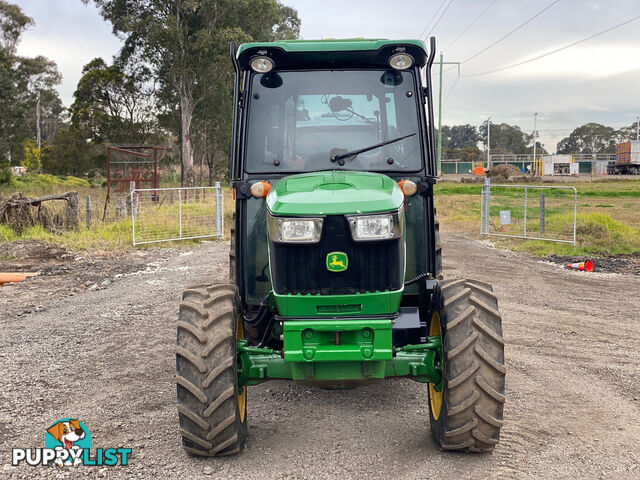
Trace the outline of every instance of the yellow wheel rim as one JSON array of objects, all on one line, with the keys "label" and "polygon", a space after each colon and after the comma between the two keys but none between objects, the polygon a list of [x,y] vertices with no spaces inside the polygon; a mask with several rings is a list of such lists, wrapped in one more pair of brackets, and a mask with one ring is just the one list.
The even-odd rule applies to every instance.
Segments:
[{"label": "yellow wheel rim", "polygon": [[[241,423],[244,423],[246,414],[246,404],[247,390],[247,386],[243,386],[241,392],[237,394],[237,402],[240,419]],[[243,325],[242,316],[238,316],[238,321],[236,335],[237,339],[245,339]]]},{"label": "yellow wheel rim", "polygon": [[[430,407],[433,418],[437,421],[440,415],[442,406],[443,396],[443,392],[435,390],[435,384],[430,383],[428,384],[429,392]],[[440,318],[438,312],[433,312],[429,329],[429,336],[441,336]],[[444,376],[444,369],[443,374]]]}]

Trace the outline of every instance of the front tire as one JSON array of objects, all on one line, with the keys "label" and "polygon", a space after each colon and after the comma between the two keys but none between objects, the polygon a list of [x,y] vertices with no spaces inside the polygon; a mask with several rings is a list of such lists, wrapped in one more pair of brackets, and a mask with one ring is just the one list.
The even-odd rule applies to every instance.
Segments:
[{"label": "front tire", "polygon": [[504,346],[501,321],[496,298],[490,285],[483,282],[462,279],[442,281],[436,288],[432,297],[428,330],[430,335],[442,335],[443,384],[439,392],[434,384],[429,384],[429,400],[430,420],[432,435],[441,449],[446,450],[480,452],[491,452],[499,441],[500,429],[503,423],[503,406],[505,399],[505,383]]},{"label": "front tire", "polygon": [[243,338],[242,318],[239,311],[236,286],[227,284],[194,285],[184,291],[177,326],[176,368],[177,397],[180,431],[184,450],[190,454],[201,456],[222,456],[239,452],[247,433],[246,410],[246,387],[239,391],[237,367],[237,338]]}]

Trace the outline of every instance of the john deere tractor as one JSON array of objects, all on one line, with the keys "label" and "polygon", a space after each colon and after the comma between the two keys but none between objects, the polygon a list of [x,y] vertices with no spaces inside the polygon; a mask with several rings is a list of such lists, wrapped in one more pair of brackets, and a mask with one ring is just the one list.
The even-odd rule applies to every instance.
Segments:
[{"label": "john deere tractor", "polygon": [[274,378],[303,384],[342,389],[403,377],[425,384],[424,399],[429,405],[431,431],[437,445],[444,450],[488,452],[498,443],[505,398],[504,342],[497,301],[489,283],[465,279],[443,279],[439,230],[433,199],[436,171],[431,70],[436,46],[433,38],[428,49],[418,40],[303,40],[231,45],[231,57],[235,70],[230,174],[235,204],[230,251],[230,282],[196,285],[185,290],[177,324],[176,377],[180,431],[184,449],[192,455],[227,455],[240,451],[247,432],[247,407],[251,387]]}]

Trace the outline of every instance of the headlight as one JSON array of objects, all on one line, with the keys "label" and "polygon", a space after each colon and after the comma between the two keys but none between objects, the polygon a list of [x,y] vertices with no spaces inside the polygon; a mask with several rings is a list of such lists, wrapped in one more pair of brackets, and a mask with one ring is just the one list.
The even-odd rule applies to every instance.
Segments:
[{"label": "headlight", "polygon": [[362,241],[385,240],[399,238],[402,234],[404,219],[404,215],[402,211],[386,214],[348,216],[347,219],[349,224],[352,237],[354,241]]},{"label": "headlight", "polygon": [[318,243],[321,237],[323,220],[322,218],[292,218],[274,217],[269,214],[268,219],[269,234],[272,241],[280,243]]}]

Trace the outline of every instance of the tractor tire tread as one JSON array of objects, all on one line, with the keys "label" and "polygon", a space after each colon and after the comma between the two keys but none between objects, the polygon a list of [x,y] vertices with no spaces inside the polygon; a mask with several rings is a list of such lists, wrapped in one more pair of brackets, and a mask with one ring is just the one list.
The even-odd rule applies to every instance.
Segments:
[{"label": "tractor tire tread", "polygon": [[246,421],[242,420],[239,411],[237,391],[236,353],[237,291],[233,284],[220,284],[191,286],[184,291],[177,326],[176,365],[176,382],[180,431],[184,451],[191,455],[202,456],[217,456],[233,454],[240,451],[247,432]]},{"label": "tractor tire tread", "polygon": [[440,448],[444,450],[475,452],[491,452],[499,442],[500,429],[503,424],[503,408],[505,400],[505,385],[504,338],[502,334],[502,320],[498,310],[498,302],[490,284],[474,280],[453,279],[440,282],[437,302],[441,311],[441,325],[443,329],[444,378],[442,407],[438,419],[431,414],[432,433]]}]

